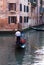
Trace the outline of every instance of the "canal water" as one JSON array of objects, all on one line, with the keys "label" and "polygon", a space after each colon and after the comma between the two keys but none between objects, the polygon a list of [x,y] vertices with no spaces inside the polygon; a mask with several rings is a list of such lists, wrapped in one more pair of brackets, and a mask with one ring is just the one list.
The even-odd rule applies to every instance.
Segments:
[{"label": "canal water", "polygon": [[23,49],[16,48],[15,41],[15,35],[13,34],[7,35],[9,34],[4,34],[0,35],[0,65],[44,65],[44,31],[39,31],[32,30],[25,32],[26,43],[26,47],[27,48]]}]

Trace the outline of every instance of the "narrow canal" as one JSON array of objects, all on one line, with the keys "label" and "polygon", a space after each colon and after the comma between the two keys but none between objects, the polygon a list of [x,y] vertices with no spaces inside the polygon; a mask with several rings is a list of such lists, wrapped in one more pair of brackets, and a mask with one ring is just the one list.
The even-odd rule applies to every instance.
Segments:
[{"label": "narrow canal", "polygon": [[44,65],[44,31],[39,31],[31,30],[26,32],[25,31],[25,36],[27,43],[26,44],[26,48],[24,49],[16,49],[15,44],[15,36],[13,35],[9,35],[7,34],[3,35],[5,34],[1,35],[0,36],[0,65]]}]

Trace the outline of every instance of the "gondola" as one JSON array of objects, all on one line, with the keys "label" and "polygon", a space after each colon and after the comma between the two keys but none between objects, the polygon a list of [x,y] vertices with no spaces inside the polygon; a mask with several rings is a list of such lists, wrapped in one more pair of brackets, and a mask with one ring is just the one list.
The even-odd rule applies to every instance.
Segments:
[{"label": "gondola", "polygon": [[22,37],[20,42],[16,42],[16,46],[20,48],[25,48],[26,46],[26,39],[23,38]]},{"label": "gondola", "polygon": [[24,32],[22,31],[21,35],[20,40],[17,41],[16,44],[17,47],[24,48],[26,47],[26,41]]},{"label": "gondola", "polygon": [[24,44],[19,47],[24,48],[26,47],[26,44]]},{"label": "gondola", "polygon": [[22,48],[23,50],[26,46],[25,42],[24,44],[19,43],[19,44],[16,43],[17,48]]},{"label": "gondola", "polygon": [[42,28],[31,27],[33,30],[40,31],[44,31],[44,28],[40,29]]}]

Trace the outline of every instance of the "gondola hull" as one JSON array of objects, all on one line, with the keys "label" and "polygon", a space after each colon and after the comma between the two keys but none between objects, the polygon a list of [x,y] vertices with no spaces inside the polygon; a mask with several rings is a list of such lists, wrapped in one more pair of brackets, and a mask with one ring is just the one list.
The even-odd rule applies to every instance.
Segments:
[{"label": "gondola hull", "polygon": [[16,42],[16,46],[20,48],[25,48],[26,46],[26,44],[17,44]]},{"label": "gondola hull", "polygon": [[25,48],[26,46],[26,44],[24,44],[19,46],[22,48]]}]

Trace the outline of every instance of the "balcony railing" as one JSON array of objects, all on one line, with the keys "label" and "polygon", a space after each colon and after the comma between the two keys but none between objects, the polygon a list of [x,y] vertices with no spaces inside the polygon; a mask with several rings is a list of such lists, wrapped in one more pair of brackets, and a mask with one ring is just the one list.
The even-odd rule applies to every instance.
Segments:
[{"label": "balcony railing", "polygon": [[36,7],[37,3],[37,0],[30,0],[32,7]]},{"label": "balcony railing", "polygon": [[31,5],[34,7],[36,7],[37,3],[36,2],[32,2]]},{"label": "balcony railing", "polygon": [[16,11],[12,10],[8,11],[11,13],[16,13]]}]

